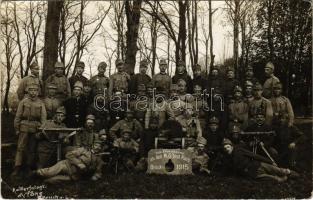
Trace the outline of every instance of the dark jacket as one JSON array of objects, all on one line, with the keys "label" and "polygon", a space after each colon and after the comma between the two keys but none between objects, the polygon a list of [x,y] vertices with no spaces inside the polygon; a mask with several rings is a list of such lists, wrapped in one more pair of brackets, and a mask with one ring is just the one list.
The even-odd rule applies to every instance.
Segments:
[{"label": "dark jacket", "polygon": [[72,97],[66,100],[63,104],[65,108],[66,112],[66,116],[65,123],[69,128],[74,128],[83,127],[85,120],[87,109],[88,105],[86,100],[84,96],[82,96],[79,98]]},{"label": "dark jacket", "polygon": [[137,94],[137,89],[138,85],[142,84],[146,85],[151,81],[151,77],[146,74],[143,74],[139,73],[134,75],[133,75],[130,80],[129,87],[129,92],[132,94]]},{"label": "dark jacket", "polygon": [[203,91],[205,88],[206,90],[207,84],[207,80],[204,76],[201,75],[199,76],[194,77],[193,81],[192,79],[192,91],[194,87],[196,85],[197,85],[201,86]]},{"label": "dark jacket", "polygon": [[192,93],[193,90],[192,81],[191,77],[186,73],[188,72],[186,72],[182,74],[175,74],[172,79],[172,83],[174,84],[178,84],[177,83],[179,79],[183,79],[186,83],[187,94],[188,93]]}]

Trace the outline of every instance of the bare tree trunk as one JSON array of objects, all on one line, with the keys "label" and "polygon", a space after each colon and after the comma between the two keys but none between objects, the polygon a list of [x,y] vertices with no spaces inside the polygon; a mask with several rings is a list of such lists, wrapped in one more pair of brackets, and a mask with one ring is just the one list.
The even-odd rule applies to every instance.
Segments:
[{"label": "bare tree trunk", "polygon": [[48,76],[54,72],[54,65],[57,60],[58,56],[58,48],[59,32],[54,30],[59,30],[60,20],[60,15],[63,3],[62,1],[49,1],[48,4],[48,11],[46,23],[45,38],[44,58],[43,71],[43,80],[45,80]]},{"label": "bare tree trunk", "polygon": [[[156,56],[157,40],[158,36],[157,35],[157,20],[155,16],[152,16],[151,32],[151,36],[152,52],[152,57],[151,72],[152,77],[155,73]],[[156,11],[158,11],[158,5],[155,1],[154,4]]]},{"label": "bare tree trunk", "polygon": [[268,40],[269,54],[269,59],[272,60],[274,59],[274,50],[273,37],[272,33],[273,19],[273,0],[267,0],[268,18],[268,23],[267,36]]},{"label": "bare tree trunk", "polygon": [[[188,2],[188,0],[184,0],[186,1],[184,2],[181,0],[179,0],[179,26],[178,41],[180,49],[180,54],[178,60],[175,61],[177,62],[180,59],[184,61],[186,61],[186,35],[187,37],[186,30],[186,10]],[[176,58],[177,59],[177,56]]]},{"label": "bare tree trunk", "polygon": [[234,2],[235,6],[234,15],[234,31],[233,29],[234,35],[233,53],[234,63],[234,68],[236,76],[237,79],[239,77],[238,62],[239,53],[238,52],[239,36],[239,32],[240,14],[240,0],[235,0]]},{"label": "bare tree trunk", "polygon": [[209,30],[210,46],[210,69],[213,68],[214,63],[214,59],[215,55],[213,53],[213,43],[214,45],[213,41],[214,43],[213,39],[212,26],[212,19],[213,15],[212,8],[212,0],[209,0]]},{"label": "bare tree trunk", "polygon": [[138,33],[140,19],[140,15],[142,0],[134,0],[132,4],[133,5],[131,5],[129,0],[126,0],[125,4],[125,8],[127,19],[127,26],[126,39],[127,37],[126,43],[127,43],[125,64],[126,66],[126,72],[130,74],[130,75],[134,74],[134,70],[136,62],[136,54],[138,49],[137,45]]}]

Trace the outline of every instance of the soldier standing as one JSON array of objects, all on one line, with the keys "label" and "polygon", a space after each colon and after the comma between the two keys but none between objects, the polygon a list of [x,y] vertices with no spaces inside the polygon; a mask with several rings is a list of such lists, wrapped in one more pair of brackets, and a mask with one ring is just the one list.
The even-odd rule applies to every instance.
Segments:
[{"label": "soldier standing", "polygon": [[109,108],[110,120],[109,127],[111,127],[119,121],[125,117],[125,113],[128,108],[128,103],[124,93],[123,95],[121,91],[116,91],[113,96],[110,97]]},{"label": "soldier standing", "polygon": [[265,66],[265,74],[267,78],[263,86],[263,96],[268,99],[270,99],[273,95],[274,88],[273,90],[273,88],[275,84],[280,82],[280,81],[274,74],[274,64],[272,62],[268,62]]},{"label": "soldier standing", "polygon": [[191,77],[187,74],[186,65],[184,61],[180,60],[181,61],[178,61],[177,69],[175,74],[172,79],[172,83],[177,84],[180,79],[184,80],[186,83],[186,92],[188,93],[192,93],[193,90],[192,85],[192,81]]},{"label": "soldier standing", "polygon": [[41,127],[42,130],[43,128],[43,132],[39,132],[37,133],[38,145],[37,152],[38,150],[38,168],[43,168],[51,166],[52,164],[56,162],[56,155],[57,149],[55,141],[56,141],[60,138],[59,134],[54,133],[44,132],[44,129],[55,128],[66,128],[65,124],[63,122],[65,118],[65,111],[64,107],[59,107],[56,111],[56,112],[53,119],[47,120]]},{"label": "soldier standing", "polygon": [[84,69],[85,67],[85,63],[81,61],[79,61],[75,66],[76,74],[69,78],[69,82],[72,90],[74,90],[74,86],[77,81],[81,82],[83,85],[84,86],[88,80],[85,76],[83,76]]},{"label": "soldier standing", "polygon": [[294,114],[292,106],[289,99],[287,97],[283,96],[282,95],[282,84],[280,83],[276,83],[273,88],[274,90],[274,94],[272,98],[270,99],[271,101],[274,115],[273,122],[279,121],[279,115],[287,115],[288,117],[288,125],[290,128],[293,124],[294,120]]},{"label": "soldier standing", "polygon": [[98,66],[98,75],[93,76],[90,80],[92,89],[92,93],[93,97],[97,95],[98,94],[103,94],[107,95],[108,93],[108,91],[105,92],[107,93],[104,93],[107,88],[108,90],[109,86],[109,78],[105,76],[105,72],[107,67],[107,64],[104,62],[100,62]]},{"label": "soldier standing", "polygon": [[262,96],[262,86],[258,83],[256,83],[253,88],[254,95],[254,99],[250,102],[249,109],[249,121],[252,123],[254,123],[255,117],[258,111],[262,111],[265,116],[266,120],[266,124],[271,125],[273,116],[273,111],[271,102],[267,99]]},{"label": "soldier standing", "polygon": [[46,92],[47,90],[47,85],[48,87],[51,83],[52,84],[56,85],[57,88],[56,93],[56,97],[62,104],[64,100],[65,100],[71,96],[71,87],[69,81],[65,75],[64,74],[64,64],[61,62],[56,62],[54,66],[55,70],[55,73],[48,77],[46,81],[45,80]]},{"label": "soldier standing", "polygon": [[163,92],[164,90],[167,97],[169,94],[169,92],[172,81],[171,77],[167,74],[166,69],[167,71],[168,67],[167,63],[165,59],[161,59],[159,64],[160,72],[152,77],[152,81],[154,88],[158,88],[160,89],[162,88]]},{"label": "soldier standing", "polygon": [[227,79],[225,81],[224,85],[225,91],[224,95],[227,99],[227,103],[228,101],[231,97],[232,97],[233,93],[235,87],[240,85],[240,82],[236,79],[235,78],[234,69],[232,68],[228,68],[226,72]]},{"label": "soldier standing", "polygon": [[136,99],[130,102],[130,108],[134,111],[134,115],[136,119],[140,122],[143,127],[144,127],[145,123],[145,117],[149,104],[149,100],[146,94],[146,88],[144,84],[140,84],[137,88],[137,94]]},{"label": "soldier standing", "polygon": [[194,67],[194,77],[192,81],[192,86],[193,90],[196,84],[197,85],[201,86],[202,89],[206,89],[207,84],[207,80],[201,73],[201,65],[197,64]]},{"label": "soldier standing", "polygon": [[217,66],[213,66],[213,68],[212,68],[209,76],[208,81],[207,89],[209,90],[208,92],[212,91],[211,90],[211,88],[215,88],[213,89],[219,88],[219,89],[222,95],[223,93],[224,95],[224,90],[223,92],[224,87],[222,86],[224,86],[224,82],[221,78],[219,72],[219,68]]},{"label": "soldier standing", "polygon": [[130,81],[129,88],[129,92],[132,94],[137,94],[137,87],[142,84],[145,85],[147,85],[151,80],[150,76],[149,76],[146,74],[148,65],[148,60],[145,59],[140,62],[139,71],[139,73],[132,76]]},{"label": "soldier standing", "polygon": [[73,90],[73,95],[63,103],[64,106],[66,110],[66,117],[65,122],[68,128],[76,128],[83,127],[87,109],[88,104],[83,95],[82,96],[83,84],[79,81],[75,83]]},{"label": "soldier standing", "polygon": [[200,122],[201,127],[203,131],[207,126],[206,121],[207,123],[207,112],[206,112],[208,108],[207,102],[203,97],[202,90],[201,86],[197,85],[195,85],[194,88],[194,101],[192,101],[192,104],[195,110],[195,113]]},{"label": "soldier standing", "polygon": [[39,77],[39,67],[37,62],[35,61],[31,63],[31,64],[29,67],[31,71],[31,75],[29,75],[23,78],[20,83],[17,90],[17,95],[20,102],[25,96],[26,93],[27,95],[27,89],[29,85],[36,84],[38,85],[38,96],[40,97],[42,94],[42,81]]},{"label": "soldier standing", "polygon": [[246,82],[245,80],[244,87],[244,91],[245,95],[244,97],[247,103],[250,104],[253,99],[254,99],[253,94],[253,83],[251,81],[247,80]]},{"label": "soldier standing", "polygon": [[253,84],[257,84],[255,83],[259,82],[258,79],[257,80],[254,76],[253,67],[250,65],[248,65],[245,72],[245,81],[249,81]]},{"label": "soldier standing", "polygon": [[121,91],[123,95],[124,94],[128,93],[128,87],[130,79],[130,76],[124,70],[124,63],[122,60],[118,59],[117,59],[115,63],[118,71],[112,75],[110,76],[109,89],[109,96],[114,96],[112,95],[116,93],[114,92]]},{"label": "soldier standing", "polygon": [[19,104],[15,118],[14,123],[15,131],[18,136],[17,149],[15,160],[15,167],[12,176],[16,176],[19,175],[23,161],[26,154],[26,165],[29,169],[34,166],[35,156],[37,141],[35,137],[37,130],[46,120],[47,116],[45,106],[43,102],[38,98],[39,88],[38,84],[28,84],[27,92],[28,92],[27,97],[22,100]]},{"label": "soldier standing", "polygon": [[56,98],[56,96],[57,86],[52,83],[46,87],[47,89],[46,96],[43,101],[45,105],[47,113],[47,119],[52,119],[54,116],[57,109],[58,108],[59,108],[61,104],[60,100]]}]

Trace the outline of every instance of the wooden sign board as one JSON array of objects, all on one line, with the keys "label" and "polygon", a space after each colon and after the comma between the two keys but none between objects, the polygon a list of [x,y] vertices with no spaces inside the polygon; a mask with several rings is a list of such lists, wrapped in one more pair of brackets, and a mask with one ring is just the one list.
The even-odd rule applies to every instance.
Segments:
[{"label": "wooden sign board", "polygon": [[149,151],[148,156],[148,168],[147,173],[152,174],[180,175],[191,174],[192,174],[192,154],[190,151],[183,149],[153,149]]}]

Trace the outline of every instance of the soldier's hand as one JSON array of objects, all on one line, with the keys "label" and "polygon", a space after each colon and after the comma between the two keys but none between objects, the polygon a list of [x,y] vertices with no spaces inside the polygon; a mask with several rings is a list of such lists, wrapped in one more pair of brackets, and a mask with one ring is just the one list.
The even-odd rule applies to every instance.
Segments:
[{"label": "soldier's hand", "polygon": [[15,131],[15,134],[18,136],[20,132],[19,131]]},{"label": "soldier's hand", "polygon": [[68,144],[69,142],[69,138],[65,137],[63,140],[64,145],[65,144]]},{"label": "soldier's hand", "polygon": [[278,167],[278,165],[274,162],[273,161],[272,165]]},{"label": "soldier's hand", "polygon": [[288,147],[290,149],[294,149],[296,145],[294,142],[292,143],[290,143]]},{"label": "soldier's hand", "polygon": [[86,166],[84,164],[80,163],[81,164],[76,165],[82,170],[86,169]]}]

